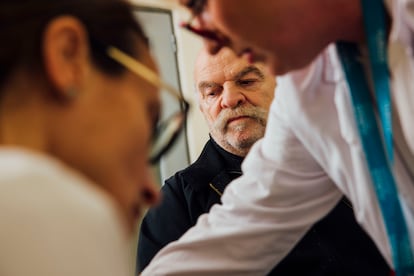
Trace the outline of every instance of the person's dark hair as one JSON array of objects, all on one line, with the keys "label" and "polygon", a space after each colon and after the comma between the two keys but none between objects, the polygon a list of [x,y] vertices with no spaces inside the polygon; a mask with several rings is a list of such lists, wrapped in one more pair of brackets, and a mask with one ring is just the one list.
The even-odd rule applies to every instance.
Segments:
[{"label": "person's dark hair", "polygon": [[101,71],[112,74],[120,74],[124,69],[106,56],[102,50],[102,45],[113,45],[134,56],[138,56],[135,43],[140,39],[145,43],[146,39],[141,28],[134,17],[131,5],[122,0],[0,0],[0,88],[15,68],[23,66],[35,73],[44,72],[41,47],[43,32],[48,23],[53,19],[61,15],[68,15],[76,17],[84,24],[89,36],[92,57],[92,61]]}]

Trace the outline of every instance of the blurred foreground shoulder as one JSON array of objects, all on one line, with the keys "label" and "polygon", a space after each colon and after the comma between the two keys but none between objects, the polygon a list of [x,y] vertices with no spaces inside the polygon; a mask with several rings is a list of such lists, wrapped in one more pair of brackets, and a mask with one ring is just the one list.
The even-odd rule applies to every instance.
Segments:
[{"label": "blurred foreground shoulder", "polygon": [[0,216],[2,220],[2,229],[0,233],[0,242],[2,246],[0,253],[0,267],[3,275],[30,275],[34,276],[47,275],[129,275],[127,233],[114,204],[106,194],[96,188],[80,175],[72,171],[60,162],[46,156],[27,151],[8,148],[0,148]]}]

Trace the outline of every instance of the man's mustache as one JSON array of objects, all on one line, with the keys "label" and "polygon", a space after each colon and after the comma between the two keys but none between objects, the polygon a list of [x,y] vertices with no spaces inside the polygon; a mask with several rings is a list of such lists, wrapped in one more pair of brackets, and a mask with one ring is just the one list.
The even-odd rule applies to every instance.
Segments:
[{"label": "man's mustache", "polygon": [[234,109],[224,109],[220,112],[213,125],[213,129],[221,131],[225,131],[229,122],[231,119],[244,116],[244,117],[248,117],[256,121],[263,126],[266,126],[267,117],[268,113],[266,109],[260,107],[252,106],[240,106]]}]

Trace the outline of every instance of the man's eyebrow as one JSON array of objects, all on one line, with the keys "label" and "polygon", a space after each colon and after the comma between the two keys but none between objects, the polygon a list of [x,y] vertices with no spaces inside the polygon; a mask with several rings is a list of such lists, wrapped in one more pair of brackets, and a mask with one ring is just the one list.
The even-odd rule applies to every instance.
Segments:
[{"label": "man's eyebrow", "polygon": [[207,88],[216,87],[220,85],[214,82],[208,81],[202,81],[197,85],[198,89],[200,92],[206,89]]},{"label": "man's eyebrow", "polygon": [[[265,80],[265,76],[261,70],[257,67],[253,65],[251,65],[242,69],[241,71],[237,73],[233,79],[233,80],[237,80],[242,78],[246,75],[252,73],[258,76],[261,80]],[[221,85],[217,83],[212,81],[201,81],[197,86],[198,90],[201,92],[206,89],[209,88],[220,86]]]},{"label": "man's eyebrow", "polygon": [[262,71],[257,67],[253,65],[250,65],[241,70],[234,78],[236,80],[242,78],[246,75],[250,73],[254,73],[255,74],[262,80],[266,79]]}]

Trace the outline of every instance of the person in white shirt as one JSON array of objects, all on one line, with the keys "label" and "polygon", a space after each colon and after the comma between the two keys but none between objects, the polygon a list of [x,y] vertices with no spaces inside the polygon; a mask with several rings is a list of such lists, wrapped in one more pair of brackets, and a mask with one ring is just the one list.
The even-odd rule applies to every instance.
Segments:
[{"label": "person in white shirt", "polygon": [[[387,151],[388,156],[394,155],[392,171],[396,180],[398,202],[405,225],[404,239],[399,240],[387,235],[386,222],[393,225],[394,219],[384,221],[371,173],[379,172],[369,169],[364,146],[360,137],[361,119],[356,120],[349,88],[335,44],[338,40],[353,43],[364,53],[374,32],[364,32],[367,17],[375,11],[366,9],[366,5],[374,5],[382,1],[340,0],[333,1],[315,0],[246,1],[179,0],[193,13],[192,20],[183,25],[189,30],[202,35],[210,52],[215,53],[223,46],[231,47],[238,54],[247,56],[251,61],[264,60],[276,75],[280,75],[264,138],[255,144],[242,165],[243,176],[229,185],[222,198],[222,205],[213,207],[208,215],[201,216],[195,227],[191,229],[179,240],[161,250],[142,275],[263,275],[270,271],[275,261],[280,261],[312,225],[326,215],[344,194],[351,200],[357,220],[370,236],[391,267],[401,276],[413,273],[412,251],[414,240],[414,181],[410,159],[414,151],[414,129],[411,125],[414,112],[413,82],[414,72],[413,46],[414,20],[414,0],[385,0],[385,29],[378,37],[385,36],[387,41],[375,43],[381,55],[387,48],[392,102],[395,121],[393,125],[394,141],[393,152]],[[371,73],[367,56],[363,55],[351,61],[363,65],[365,71],[360,75],[367,80],[372,94]],[[402,255],[395,254],[393,244],[400,246]],[[370,100],[368,107],[376,113],[376,107]],[[405,266],[396,265],[405,256]],[[371,135],[372,141],[383,138]]]},{"label": "person in white shirt", "polygon": [[[276,85],[274,78],[261,63],[250,64],[246,59],[238,58],[229,48],[222,48],[215,56],[209,55],[203,48],[197,57],[194,69],[194,75],[198,105],[208,125],[210,132],[210,138],[196,162],[166,180],[161,190],[162,202],[149,209],[141,223],[137,254],[137,270],[142,271],[156,254],[160,250],[169,243],[178,239],[190,228],[195,225],[200,215],[207,213],[214,204],[220,204],[221,195],[230,182],[241,175],[241,164],[253,144],[264,135],[268,113]],[[290,275],[299,276],[306,275],[365,276],[370,274],[378,276],[389,276],[390,269],[376,247],[356,221],[349,201],[344,197],[328,215],[313,226],[301,240],[268,275]]]},{"label": "person in white shirt", "polygon": [[[84,276],[123,276],[132,275],[130,240],[142,207],[158,201],[158,190],[150,173],[150,162],[156,162],[160,155],[168,149],[185,119],[185,109],[174,117],[173,132],[155,128],[159,115],[160,103],[158,89],[161,84],[176,96],[157,76],[154,63],[149,53],[148,42],[133,14],[131,5],[121,0],[1,0],[0,5],[0,92],[0,274],[10,276],[27,275]],[[151,145],[157,146],[150,153]],[[185,103],[177,94],[177,100]]]}]

